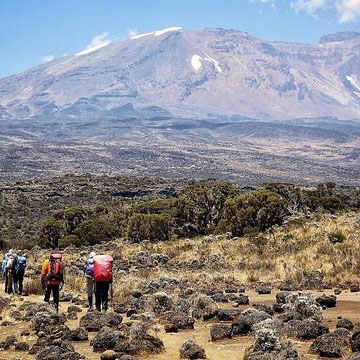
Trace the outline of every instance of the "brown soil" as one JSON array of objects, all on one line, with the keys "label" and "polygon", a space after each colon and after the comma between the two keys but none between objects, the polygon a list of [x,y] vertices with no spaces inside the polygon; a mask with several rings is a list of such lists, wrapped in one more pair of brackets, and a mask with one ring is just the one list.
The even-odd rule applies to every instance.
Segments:
[{"label": "brown soil", "polygon": [[[203,347],[209,360],[231,360],[242,359],[247,348],[252,345],[254,340],[253,336],[243,337],[239,337],[231,340],[214,343],[211,343],[209,335],[212,323],[196,322],[194,330],[183,331],[177,334],[166,334],[162,328],[158,336],[163,340],[165,347],[165,352],[161,354],[157,354],[139,357],[143,359],[162,360],[179,359],[179,350],[184,341],[190,338]],[[338,316],[352,320],[354,322],[359,322],[360,304],[360,293],[354,293],[345,292],[338,296],[338,307],[324,311],[324,322],[331,330],[335,329]],[[0,341],[4,340],[8,335],[15,335],[19,340],[27,342],[31,345],[36,341],[36,337],[29,324],[21,322],[19,323],[14,322],[14,325],[3,327],[1,332]],[[93,352],[88,341],[79,343],[73,343],[76,350],[90,360],[100,360],[100,354]],[[35,359],[35,357],[27,354],[14,352],[14,350],[0,351],[0,359],[17,360]],[[257,303],[273,304],[276,292],[270,295],[259,295],[252,291],[248,292],[252,304]],[[292,339],[293,345],[303,355],[308,359],[316,359],[317,355],[313,355],[308,352],[311,342],[301,342]],[[3,315],[3,320],[13,321],[8,317],[8,313],[16,308],[21,302],[21,297],[12,296],[14,306]],[[24,297],[22,301],[43,301],[42,296],[30,296]],[[72,329],[79,327],[79,320],[73,320],[66,323]],[[66,311],[70,303],[60,303],[60,311]],[[28,337],[21,337],[20,334],[23,330],[30,330],[31,335]],[[86,308],[81,311],[83,312],[78,314],[79,318],[86,313]],[[327,290],[325,294],[333,294],[333,290]],[[95,333],[90,333],[90,341],[95,335]],[[232,308],[230,303],[223,308]],[[323,293],[314,292],[315,296]],[[241,306],[240,309],[245,309],[247,306]],[[4,296],[1,289],[1,295]]]}]

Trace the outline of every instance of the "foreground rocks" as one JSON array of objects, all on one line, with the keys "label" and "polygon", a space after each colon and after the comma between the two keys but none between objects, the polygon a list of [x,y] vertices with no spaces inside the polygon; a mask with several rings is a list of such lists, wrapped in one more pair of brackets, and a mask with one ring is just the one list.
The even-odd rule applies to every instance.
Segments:
[{"label": "foreground rocks", "polygon": [[198,345],[192,340],[188,340],[181,346],[180,351],[180,358],[183,359],[206,359],[206,355],[204,349]]}]

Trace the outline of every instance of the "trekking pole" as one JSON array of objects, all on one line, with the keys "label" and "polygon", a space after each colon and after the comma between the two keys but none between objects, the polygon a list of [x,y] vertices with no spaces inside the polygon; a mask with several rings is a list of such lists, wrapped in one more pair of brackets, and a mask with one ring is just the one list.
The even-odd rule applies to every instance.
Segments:
[{"label": "trekking pole", "polygon": [[112,310],[114,310],[113,303],[113,283],[111,283],[111,306]]}]

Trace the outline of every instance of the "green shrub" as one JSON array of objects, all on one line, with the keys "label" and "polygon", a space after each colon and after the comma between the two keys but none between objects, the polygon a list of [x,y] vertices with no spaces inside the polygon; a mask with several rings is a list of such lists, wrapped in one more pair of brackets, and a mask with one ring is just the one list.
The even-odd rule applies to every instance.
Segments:
[{"label": "green shrub", "polygon": [[103,219],[99,218],[94,218],[82,222],[75,230],[74,233],[79,239],[80,243],[83,245],[94,245],[105,241],[109,241],[113,239],[117,236],[118,232],[116,227],[111,223]]},{"label": "green shrub", "polygon": [[64,237],[59,241],[59,248],[63,249],[71,245],[78,247],[79,247],[87,244],[82,244],[79,238],[75,235],[68,235]]},{"label": "green shrub", "polygon": [[240,236],[244,234],[244,229],[249,228],[256,229],[260,231],[263,231],[276,224],[281,224],[288,213],[287,205],[287,201],[276,194],[267,190],[261,190],[259,191],[253,191],[243,195],[239,195],[232,199],[229,199],[226,203],[224,217],[227,229],[231,232],[233,236]]},{"label": "green shrub", "polygon": [[342,201],[338,198],[333,196],[328,196],[324,197],[321,197],[320,200],[321,206],[324,208],[322,209],[332,212],[336,212],[334,211],[340,210],[344,208]]},{"label": "green shrub", "polygon": [[172,228],[171,223],[171,219],[168,215],[146,214],[135,214],[129,219],[127,231],[127,236],[130,241],[135,242],[140,242],[144,240],[148,240],[152,242],[163,241],[169,240],[171,237]]}]

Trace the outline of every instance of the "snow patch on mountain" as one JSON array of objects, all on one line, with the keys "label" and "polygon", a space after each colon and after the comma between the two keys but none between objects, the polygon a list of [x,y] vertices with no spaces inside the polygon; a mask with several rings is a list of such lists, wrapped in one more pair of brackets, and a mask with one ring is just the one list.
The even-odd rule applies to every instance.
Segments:
[{"label": "snow patch on mountain", "polygon": [[205,52],[205,56],[206,54],[205,60],[212,62],[213,62],[214,65],[218,72],[220,73],[222,72],[222,68],[220,67],[219,62],[215,60],[215,59],[211,57],[207,54]]},{"label": "snow patch on mountain", "polygon": [[202,57],[198,55],[194,55],[191,60],[191,64],[195,71],[197,71],[201,68],[202,64],[201,62],[202,58]]},{"label": "snow patch on mountain", "polygon": [[160,36],[166,33],[170,32],[179,31],[183,29],[180,27],[171,27],[162,30],[158,30],[153,32],[136,35],[131,37],[130,39],[133,40],[141,38],[152,35],[156,36]]},{"label": "snow patch on mountain", "polygon": [[355,79],[350,76],[346,76],[346,78],[351,84],[356,91],[354,91],[354,94],[358,96],[359,98],[360,96],[360,86],[356,81]]}]

